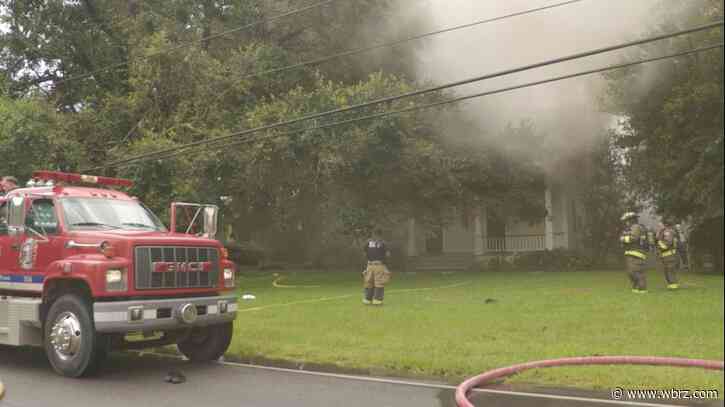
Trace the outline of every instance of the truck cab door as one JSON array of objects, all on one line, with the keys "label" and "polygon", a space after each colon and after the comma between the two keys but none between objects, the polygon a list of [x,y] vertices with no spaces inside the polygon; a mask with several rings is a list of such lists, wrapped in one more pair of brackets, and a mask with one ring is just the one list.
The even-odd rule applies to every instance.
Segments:
[{"label": "truck cab door", "polygon": [[11,252],[10,248],[11,244],[11,238],[9,234],[7,219],[9,202],[5,199],[0,197],[0,288],[2,288],[3,275],[8,274],[13,263],[11,256]]},{"label": "truck cab door", "polygon": [[62,249],[62,242],[57,237],[60,231],[57,209],[54,201],[49,198],[43,197],[41,198],[32,198],[25,220],[26,230],[26,237],[25,244],[27,245],[29,239],[33,239],[34,243],[32,258],[32,265],[26,265],[25,272],[31,274],[34,282],[42,282],[49,265],[54,261],[58,259]]},{"label": "truck cab door", "polygon": [[[45,269],[51,261],[51,256],[48,250],[50,241],[47,232],[53,225],[52,219],[58,219],[54,212],[54,206],[51,200],[44,198],[34,199],[30,197],[14,196],[8,201],[8,239],[9,247],[3,256],[3,266],[7,270],[2,278],[4,282],[3,286],[16,290],[37,292],[42,290]],[[49,209],[54,213],[48,222]],[[57,231],[57,221],[55,221],[55,230]]]},{"label": "truck cab door", "polygon": [[24,288],[24,277],[19,274],[18,266],[19,260],[19,253],[20,246],[24,240],[24,227],[22,224],[24,221],[25,199],[21,196],[13,196],[6,199],[3,206],[2,211],[5,220],[3,225],[0,230],[0,266],[0,288],[5,289],[11,289],[15,290]]}]

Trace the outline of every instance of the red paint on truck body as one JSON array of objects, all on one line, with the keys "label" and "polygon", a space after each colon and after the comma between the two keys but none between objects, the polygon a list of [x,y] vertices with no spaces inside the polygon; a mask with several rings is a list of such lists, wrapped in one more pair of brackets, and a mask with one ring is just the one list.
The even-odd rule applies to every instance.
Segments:
[{"label": "red paint on truck body", "polygon": [[[0,233],[0,276],[21,276],[30,282],[42,280],[42,289],[12,288],[0,285],[0,292],[31,292],[38,296],[43,294],[51,282],[59,280],[82,280],[88,285],[94,298],[150,297],[158,298],[194,295],[212,295],[224,290],[224,268],[235,268],[234,264],[223,256],[223,247],[219,241],[185,234],[162,231],[128,230],[69,230],[60,203],[64,198],[97,198],[124,201],[137,201],[125,193],[114,190],[72,186],[45,187],[16,189],[0,199],[0,207],[7,206],[12,197],[21,196],[53,201],[57,223],[57,232],[47,236],[47,241],[37,243],[37,255],[31,269],[23,269],[18,264],[18,240],[7,233]],[[219,255],[218,280],[214,288],[194,288],[136,289],[133,255],[136,246],[151,246],[209,248],[217,248]],[[106,270],[115,268],[127,269],[127,291],[106,291]],[[113,257],[108,258],[96,248],[67,246],[70,241],[80,245],[96,245],[106,241],[114,248]],[[199,262],[204,272],[209,272],[210,262]],[[190,267],[186,264],[179,267]]]}]

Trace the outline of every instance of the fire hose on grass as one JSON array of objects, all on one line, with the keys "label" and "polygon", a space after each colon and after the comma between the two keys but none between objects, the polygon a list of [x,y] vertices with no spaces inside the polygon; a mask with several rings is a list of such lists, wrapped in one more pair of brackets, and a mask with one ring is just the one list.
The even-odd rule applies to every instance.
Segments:
[{"label": "fire hose on grass", "polygon": [[282,283],[286,278],[286,276],[282,275],[277,274],[279,273],[274,273],[273,275],[275,278],[272,284],[274,288],[318,288],[321,286],[317,285],[292,285],[282,284]]},{"label": "fire hose on grass", "polygon": [[455,395],[457,407],[476,407],[467,399],[467,394],[473,389],[489,383],[495,380],[511,376],[527,370],[542,368],[563,366],[598,365],[638,365],[684,367],[694,367],[712,370],[723,370],[724,365],[723,361],[717,361],[694,359],[663,357],[629,356],[596,356],[592,357],[576,357],[535,361],[492,370],[468,379],[458,386]]}]

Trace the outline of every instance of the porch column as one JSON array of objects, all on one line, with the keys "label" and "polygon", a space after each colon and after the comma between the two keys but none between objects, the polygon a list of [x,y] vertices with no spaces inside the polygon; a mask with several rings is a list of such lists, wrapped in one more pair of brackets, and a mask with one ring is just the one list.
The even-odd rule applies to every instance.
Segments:
[{"label": "porch column", "polygon": [[484,240],[482,227],[481,222],[481,211],[479,208],[476,212],[474,219],[474,256],[482,256],[484,253],[484,243],[483,245]]},{"label": "porch column", "polygon": [[545,206],[547,213],[545,220],[545,248],[548,250],[553,250],[554,246],[553,223],[553,214],[552,195],[550,185],[547,184],[545,192]]},{"label": "porch column", "polygon": [[560,223],[561,234],[559,239],[561,247],[568,249],[570,248],[569,244],[569,219],[570,215],[569,202],[569,195],[566,191],[562,190],[561,195],[559,200],[561,203],[561,210]]},{"label": "porch column", "polygon": [[489,250],[488,243],[488,222],[487,207],[485,203],[481,208],[481,214],[483,222],[482,223],[482,241],[484,253]]},{"label": "porch column", "polygon": [[416,240],[415,219],[411,217],[408,222],[408,233],[407,256],[417,256],[416,244]]}]

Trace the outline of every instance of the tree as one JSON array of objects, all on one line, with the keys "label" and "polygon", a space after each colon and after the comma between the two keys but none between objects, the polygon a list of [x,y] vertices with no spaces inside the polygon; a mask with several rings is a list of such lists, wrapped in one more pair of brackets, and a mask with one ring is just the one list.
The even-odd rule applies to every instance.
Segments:
[{"label": "tree", "polygon": [[626,182],[623,171],[622,151],[616,146],[614,136],[611,131],[605,136],[600,138],[598,144],[588,155],[589,166],[591,173],[584,183],[580,195],[588,220],[585,226],[586,246],[592,249],[594,261],[600,264],[605,264],[608,256],[615,249],[619,248],[618,236],[622,226],[616,221],[626,211],[628,200]]},{"label": "tree", "polygon": [[13,175],[22,180],[29,179],[33,170],[40,168],[58,168],[60,163],[68,163],[77,162],[80,155],[80,149],[78,145],[63,141],[63,129],[53,130],[62,126],[57,115],[51,107],[41,99],[31,98],[20,100],[15,100],[0,96],[0,158],[0,176],[7,175]]},{"label": "tree", "polygon": [[[412,47],[394,48],[278,74],[260,74],[273,68],[403,36],[416,29],[419,19],[400,20],[397,1],[377,0],[339,2],[286,19],[254,26],[244,31],[237,28],[300,6],[287,0],[162,1],[158,0],[120,2],[108,0],[55,1],[3,0],[0,18],[11,30],[0,34],[0,71],[7,102],[16,109],[8,116],[23,118],[10,123],[34,123],[32,128],[12,127],[3,134],[31,134],[47,148],[16,170],[26,175],[35,165],[77,170],[100,167],[108,162],[302,116],[406,92],[422,86],[412,80],[414,61]],[[137,182],[132,191],[163,216],[171,199],[215,202],[222,195],[232,196],[225,219],[233,223],[237,240],[255,239],[286,257],[311,259],[332,246],[350,243],[373,225],[397,223],[411,216],[441,223],[443,210],[452,204],[471,208],[482,198],[515,203],[500,206],[525,215],[539,211],[541,177],[529,162],[510,163],[510,152],[482,149],[480,143],[450,143],[439,124],[447,113],[432,110],[353,123],[328,129],[313,128],[317,125],[445,99],[451,95],[435,94],[257,134],[245,143],[208,145],[171,158],[158,158],[104,171],[106,175],[132,178]],[[479,131],[471,127],[460,134],[473,140]],[[14,147],[20,159],[31,156],[19,147]]]},{"label": "tree", "polygon": [[[696,221],[723,214],[723,55],[722,49],[659,63],[654,67],[643,66],[609,74],[608,109],[622,118],[622,128],[618,138],[619,145],[624,148],[627,162],[626,173],[631,186],[643,199],[653,201],[661,213],[681,218],[691,217]],[[691,2],[677,9],[666,8],[661,27],[691,25],[723,17],[722,1]],[[642,48],[641,53],[652,54],[670,53],[722,40],[722,29],[716,29],[661,44]]]},{"label": "tree", "polygon": [[[660,214],[691,221],[696,232],[691,243],[696,250],[704,250],[714,254],[721,268],[723,260],[723,249],[722,233],[724,165],[723,94],[723,49],[662,62],[653,68],[642,67],[609,74],[609,110],[623,117],[618,143],[625,149],[627,179],[632,190],[643,200],[653,202]],[[682,20],[687,26],[724,17],[722,1],[708,0],[703,2],[687,3],[674,7],[671,2],[662,2],[661,27],[677,27]],[[719,28],[642,49],[642,53],[653,54],[670,53],[688,48],[722,41],[723,29]]]}]

